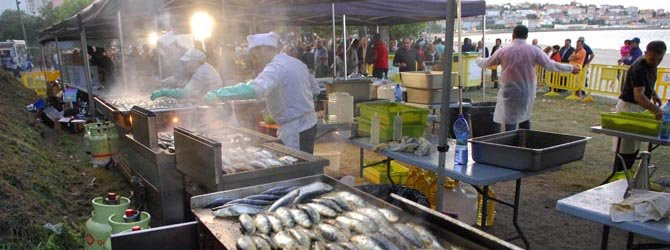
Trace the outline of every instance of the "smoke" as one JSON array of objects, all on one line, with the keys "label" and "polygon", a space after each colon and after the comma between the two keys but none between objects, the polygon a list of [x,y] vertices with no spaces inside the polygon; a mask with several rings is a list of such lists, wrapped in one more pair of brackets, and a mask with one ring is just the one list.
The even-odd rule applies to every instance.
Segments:
[{"label": "smoke", "polygon": [[[118,39],[94,44],[105,48],[115,60],[115,82],[106,84],[104,92],[106,97],[125,97],[133,100],[148,99],[151,92],[166,87],[157,83],[161,80],[172,75],[183,68],[178,65],[178,56],[162,54],[154,39],[170,31],[177,36],[178,43],[185,48],[197,48],[205,51],[208,63],[215,67],[222,79],[224,86],[231,85],[251,79],[255,76],[248,58],[246,39],[249,34],[273,31],[282,34],[293,34],[289,36],[284,35],[283,42],[296,44],[300,29],[286,25],[287,15],[279,11],[273,11],[271,21],[265,17],[263,21],[245,13],[258,11],[253,5],[237,6],[221,6],[221,2],[211,1],[174,1],[172,6],[164,6],[165,1],[155,0],[146,1],[120,1],[122,33],[123,41]],[[236,111],[231,112],[224,110],[212,109],[202,114],[205,118],[183,114],[179,114],[179,124],[187,128],[197,126],[212,120],[225,120],[229,123],[236,123]],[[212,36],[202,41],[194,41],[190,26],[191,16],[197,12],[205,12],[214,19]],[[123,46],[123,58],[125,62],[125,72],[121,58],[121,46]],[[249,122],[242,122],[242,126],[247,127],[254,126]],[[189,79],[182,79],[182,85]],[[167,66],[177,64],[176,68]],[[253,110],[259,113],[263,109]],[[241,118],[246,121],[251,119]]]}]

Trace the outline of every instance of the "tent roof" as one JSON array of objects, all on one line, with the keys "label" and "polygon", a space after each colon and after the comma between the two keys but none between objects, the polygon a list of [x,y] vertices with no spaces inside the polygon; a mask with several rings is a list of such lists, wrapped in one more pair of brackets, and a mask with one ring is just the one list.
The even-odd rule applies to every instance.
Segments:
[{"label": "tent roof", "polygon": [[[444,20],[447,12],[446,0],[415,0],[411,1],[401,0],[365,0],[361,1],[336,3],[335,8],[336,22],[341,21],[342,14],[347,16],[347,25],[358,26],[366,26],[377,25],[382,26],[440,20]],[[250,20],[252,17],[256,19],[258,24],[269,23],[282,23],[297,26],[319,26],[332,24],[332,7],[330,3],[317,3],[307,5],[261,9],[253,12],[234,11],[231,15],[238,20]],[[466,17],[484,15],[486,8],[485,0],[462,0],[462,16]]]},{"label": "tent roof", "polygon": [[[336,22],[340,22],[342,15],[347,14],[347,25],[357,26],[364,25],[387,25],[412,23],[445,19],[447,11],[446,0],[306,0],[200,0],[193,1],[181,0],[150,0],[144,1],[122,0],[96,0],[74,16],[40,31],[39,40],[43,43],[53,41],[56,37],[60,40],[79,40],[79,17],[86,30],[87,39],[113,39],[118,37],[116,23],[116,14],[120,9],[124,16],[124,20],[133,20],[133,28],[139,33],[141,29],[136,26],[146,25],[153,26],[153,12],[159,9],[167,11],[176,10],[195,5],[212,7],[217,11],[224,10],[226,14],[218,15],[229,21],[241,23],[251,23],[254,19],[257,25],[278,24],[284,24],[294,26],[315,26],[332,25],[332,3],[335,3]],[[486,7],[484,0],[462,0],[462,17],[484,15]]]}]

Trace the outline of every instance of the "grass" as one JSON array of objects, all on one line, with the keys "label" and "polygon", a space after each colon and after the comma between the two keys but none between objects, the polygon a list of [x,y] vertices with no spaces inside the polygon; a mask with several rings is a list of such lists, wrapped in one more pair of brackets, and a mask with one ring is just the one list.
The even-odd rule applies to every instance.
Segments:
[{"label": "grass", "polygon": [[[82,135],[55,131],[36,121],[35,114],[25,110],[25,105],[33,102],[38,98],[32,91],[25,88],[8,74],[0,72],[0,140],[3,144],[0,148],[0,219],[0,249],[62,249],[78,249],[83,247],[83,226],[91,211],[90,199],[108,191],[115,191],[128,196],[128,189],[123,179],[117,172],[91,167]],[[63,229],[61,233],[57,234],[43,227],[47,223],[55,224],[62,223]],[[92,178],[97,180],[91,185]]]},{"label": "grass", "polygon": [[[604,179],[611,168],[614,157],[611,136],[603,135],[590,132],[590,127],[600,125],[600,113],[612,111],[615,105],[616,100],[605,98],[595,97],[596,101],[591,103],[567,100],[562,97],[544,97],[544,92],[540,92],[537,96],[533,109],[531,120],[533,129],[545,131],[592,137],[587,143],[584,160],[567,165],[562,172],[563,177],[575,180],[582,180],[585,184]],[[660,147],[653,152],[652,161],[658,164],[670,161],[670,150],[664,147]],[[464,93],[464,98],[470,98],[475,102],[481,101],[481,91],[469,91]],[[655,176],[670,175],[670,168],[659,166]],[[486,95],[486,101],[493,101],[497,93],[495,89],[488,89]],[[646,144],[642,144],[641,150],[646,150]]]}]

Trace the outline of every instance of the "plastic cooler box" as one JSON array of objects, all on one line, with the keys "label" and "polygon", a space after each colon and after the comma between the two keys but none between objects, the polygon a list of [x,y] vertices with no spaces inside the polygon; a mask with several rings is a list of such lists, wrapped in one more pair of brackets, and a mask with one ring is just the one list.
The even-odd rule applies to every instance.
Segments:
[{"label": "plastic cooler box", "polygon": [[659,128],[661,122],[655,119],[655,116],[649,113],[644,112],[640,113],[628,112],[608,112],[606,113],[601,113],[601,122],[603,128],[640,134],[654,136],[658,135]]},{"label": "plastic cooler box", "polygon": [[[363,172],[363,177],[369,182],[375,184],[390,184],[388,178],[386,164],[382,163],[376,165],[365,168]],[[390,164],[390,170],[391,178],[395,184],[403,185],[406,183],[409,171],[409,169],[401,164],[394,160]],[[374,163],[372,161],[366,160],[365,163],[366,164]]]},{"label": "plastic cooler box", "polygon": [[373,103],[369,104],[357,104],[360,111],[360,115],[359,119],[366,120],[369,125],[376,112],[379,117],[381,126],[385,125],[392,126],[395,117],[399,112],[402,117],[403,125],[426,125],[429,111],[428,110],[395,103]]},{"label": "plastic cooler box", "polygon": [[[415,125],[403,124],[402,135],[405,136],[417,138],[422,137],[425,129],[425,123],[421,124]],[[386,125],[380,123],[380,142],[387,142],[393,140],[393,125]],[[362,136],[369,136],[371,128],[371,122],[372,121],[358,118],[358,134]]]}]

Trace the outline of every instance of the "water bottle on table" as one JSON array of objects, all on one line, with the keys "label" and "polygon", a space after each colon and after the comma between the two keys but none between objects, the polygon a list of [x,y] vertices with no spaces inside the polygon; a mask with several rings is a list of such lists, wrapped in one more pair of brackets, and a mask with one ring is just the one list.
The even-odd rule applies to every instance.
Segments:
[{"label": "water bottle on table", "polygon": [[661,124],[659,130],[658,138],[661,140],[670,140],[670,100],[663,108],[663,112]]},{"label": "water bottle on table", "polygon": [[402,103],[403,101],[403,92],[401,86],[400,88],[400,84],[396,84],[394,95],[395,95],[395,102],[398,103]]},{"label": "water bottle on table", "polygon": [[456,146],[455,150],[454,163],[463,165],[467,164],[468,160],[468,147],[469,127],[467,121],[461,113],[453,124],[453,128],[456,139]]},{"label": "water bottle on table", "polygon": [[399,112],[394,119],[393,128],[393,140],[396,141],[401,141],[402,139],[402,131],[403,129],[402,118]]}]

